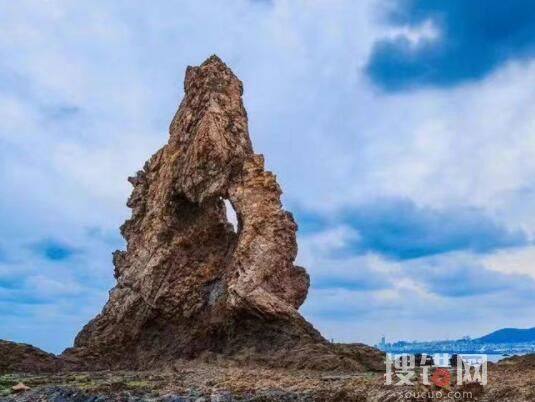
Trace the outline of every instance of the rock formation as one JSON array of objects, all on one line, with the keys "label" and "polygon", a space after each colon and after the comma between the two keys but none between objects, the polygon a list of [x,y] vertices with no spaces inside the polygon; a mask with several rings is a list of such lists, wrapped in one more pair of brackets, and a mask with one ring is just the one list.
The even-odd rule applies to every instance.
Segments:
[{"label": "rock formation", "polygon": [[[127,242],[127,250],[114,252],[116,284],[102,313],[86,325],[76,338],[74,346],[63,354],[62,359],[70,365],[91,368],[146,368],[183,358],[223,356],[237,360],[264,361],[272,365],[307,367],[314,363],[312,357],[317,356],[323,364],[361,368],[361,354],[378,355],[370,348],[336,347],[328,343],[297,311],[307,295],[310,280],[305,270],[293,264],[297,252],[296,235],[297,226],[291,214],[283,209],[280,200],[281,190],[273,174],[265,170],[263,156],[254,153],[248,132],[247,117],[242,100],[243,84],[219,58],[212,56],[199,67],[188,67],[184,84],[185,96],[170,126],[170,139],[130,181],[134,188],[128,203],[133,215],[120,229]],[[224,200],[228,200],[236,212],[238,222],[236,230],[227,220]]]},{"label": "rock formation", "polygon": [[31,345],[0,340],[0,374],[4,374],[10,372],[32,372],[36,373],[54,371],[61,366],[58,359],[55,355],[45,352]]}]

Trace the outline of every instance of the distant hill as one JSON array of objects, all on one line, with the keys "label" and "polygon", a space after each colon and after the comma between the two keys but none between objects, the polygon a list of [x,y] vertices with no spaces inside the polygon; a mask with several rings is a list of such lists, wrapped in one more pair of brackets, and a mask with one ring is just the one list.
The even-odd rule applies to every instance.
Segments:
[{"label": "distant hill", "polygon": [[490,343],[508,343],[531,342],[535,342],[535,328],[525,329],[505,328],[493,332],[480,338],[474,339],[474,341]]}]

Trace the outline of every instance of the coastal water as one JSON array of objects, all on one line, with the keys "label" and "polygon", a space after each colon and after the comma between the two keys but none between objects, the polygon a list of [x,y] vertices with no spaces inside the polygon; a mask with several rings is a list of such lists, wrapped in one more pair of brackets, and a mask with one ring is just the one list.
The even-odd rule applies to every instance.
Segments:
[{"label": "coastal water", "polygon": [[[486,354],[487,358],[487,361],[490,362],[495,363],[499,361],[513,356],[514,355],[502,354]],[[456,353],[451,353],[440,351],[442,352],[436,352],[432,351],[430,352],[417,352],[419,353],[426,354],[430,356],[439,355],[443,356],[445,354],[449,356],[450,357]],[[389,352],[395,355],[405,354],[409,354],[410,355],[412,353],[404,352],[399,353],[393,352]],[[459,353],[462,355],[468,355],[473,354],[478,355],[481,353],[477,353],[473,352],[475,353]],[[445,363],[446,365],[449,363]]]},{"label": "coastal water", "polygon": [[494,362],[494,363],[506,358],[511,357],[511,355],[493,354],[488,354],[487,356],[487,360],[490,362]]}]

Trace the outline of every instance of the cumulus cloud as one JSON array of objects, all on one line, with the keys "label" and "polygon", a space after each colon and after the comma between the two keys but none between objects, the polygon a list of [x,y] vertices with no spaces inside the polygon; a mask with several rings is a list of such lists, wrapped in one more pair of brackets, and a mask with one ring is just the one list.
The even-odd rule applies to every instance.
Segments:
[{"label": "cumulus cloud", "polygon": [[2,318],[1,337],[13,340],[34,343],[50,351],[59,352],[72,344],[74,334],[87,319],[99,312],[107,297],[107,290],[112,284],[112,270],[110,250],[111,242],[95,240],[87,236],[72,239],[77,245],[79,252],[69,254],[70,249],[61,247],[50,252],[50,242],[45,242],[37,250],[23,242],[17,246],[15,242],[10,244],[10,260],[0,262],[0,314]]},{"label": "cumulus cloud", "polygon": [[482,262],[486,268],[498,272],[508,274],[527,275],[535,279],[535,267],[534,263],[535,259],[535,246],[529,246],[497,251],[497,252],[486,255]]},{"label": "cumulus cloud", "polygon": [[80,252],[73,246],[58,241],[53,239],[44,239],[44,240],[32,245],[31,247],[32,251],[38,255],[42,256],[52,261],[59,261],[67,259]]},{"label": "cumulus cloud", "polygon": [[428,258],[417,262],[406,267],[405,274],[418,279],[428,289],[435,294],[446,297],[454,298],[463,297],[478,297],[482,295],[494,294],[499,299],[503,293],[507,294],[513,293],[522,298],[528,298],[535,289],[535,281],[530,276],[512,273],[494,273],[482,263],[481,256],[463,253],[457,253],[452,255]]},{"label": "cumulus cloud", "polygon": [[[355,257],[336,257],[341,241],[350,241],[352,236],[333,235],[333,231],[329,230],[322,234],[307,234],[300,240],[301,250],[299,263],[306,264],[313,282],[310,295],[302,309],[304,315],[309,319],[328,337],[343,341],[359,340],[374,344],[383,334],[395,339],[432,339],[459,338],[463,336],[484,334],[496,327],[498,322],[503,326],[522,327],[529,326],[534,308],[527,302],[535,290],[535,281],[532,277],[512,272],[497,273],[486,265],[487,256],[464,251],[404,260],[393,260],[377,254],[371,253]],[[317,248],[318,239],[323,247]],[[328,243],[329,237],[337,240]]]},{"label": "cumulus cloud", "polygon": [[[439,2],[412,0],[390,2],[386,17],[389,23],[399,27],[389,37],[379,40],[374,46],[367,70],[374,83],[387,90],[393,91],[432,85],[446,87],[471,80],[479,79],[509,60],[529,58],[535,56],[535,23],[533,19],[535,5],[530,0],[514,0],[506,2],[499,0],[489,0],[485,2],[483,11],[481,3],[453,0]],[[414,29],[419,25],[423,26],[419,29]]]},{"label": "cumulus cloud", "polygon": [[519,229],[511,230],[487,215],[480,209],[465,207],[451,207],[441,208],[419,207],[412,200],[395,198],[380,198],[349,208],[345,208],[336,213],[315,216],[311,213],[298,214],[298,222],[304,222],[305,232],[324,229],[329,226],[346,225],[354,230],[353,238],[335,251],[339,253],[362,254],[370,251],[397,259],[408,259],[450,252],[456,250],[470,250],[474,252],[483,253],[496,249],[525,245],[529,243],[528,235]]}]

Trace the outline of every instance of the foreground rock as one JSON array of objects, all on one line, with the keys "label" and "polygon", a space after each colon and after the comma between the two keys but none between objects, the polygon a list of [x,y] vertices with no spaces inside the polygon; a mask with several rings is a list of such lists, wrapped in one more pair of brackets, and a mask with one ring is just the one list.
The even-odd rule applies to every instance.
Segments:
[{"label": "foreground rock", "polygon": [[359,373],[347,374],[327,373],[316,371],[279,369],[226,367],[188,362],[183,362],[162,371],[142,372],[85,372],[49,375],[25,375],[0,377],[0,383],[23,381],[32,388],[23,394],[7,393],[0,400],[8,402],[30,402],[37,401],[60,402],[152,401],[165,402],[227,402],[238,401],[247,402],[306,401],[336,402],[367,401],[395,401],[396,389],[383,389],[382,385],[383,379],[381,374]]},{"label": "foreground rock", "polygon": [[59,361],[55,355],[48,353],[30,345],[0,340],[0,374],[11,372],[48,372],[56,370],[59,366]]},{"label": "foreground rock", "polygon": [[[269,402],[296,401],[311,402],[381,402],[428,401],[531,402],[535,401],[535,367],[534,356],[489,365],[488,385],[483,387],[473,382],[459,386],[454,383],[443,388],[422,384],[418,374],[416,383],[412,386],[385,386],[382,373],[351,373],[282,369],[271,369],[263,367],[226,367],[214,364],[204,364],[197,361],[177,362],[163,370],[137,372],[127,371],[83,372],[33,375],[27,374],[0,376],[0,400],[7,402],[109,402],[113,401],[194,402]],[[11,387],[18,382],[23,382],[32,389],[22,393],[11,392]]]},{"label": "foreground rock", "polygon": [[[94,369],[139,369],[167,365],[180,358],[230,359],[244,363],[253,362],[282,367],[360,370],[382,367],[382,355],[374,349],[360,345],[331,345],[296,311],[306,298],[310,279],[304,269],[293,264],[297,253],[296,234],[297,226],[291,214],[281,208],[281,190],[273,174],[265,170],[263,156],[255,154],[249,137],[246,112],[242,102],[242,84],[222,61],[213,56],[200,66],[187,68],[184,88],[185,96],[171,124],[169,143],[158,151],[130,181],[134,188],[128,203],[133,215],[121,228],[127,243],[127,250],[114,253],[116,285],[102,313],[86,325],[76,338],[74,347],[63,353],[62,360],[68,367]],[[224,200],[228,200],[236,212],[238,222],[236,230],[228,221]]]}]

